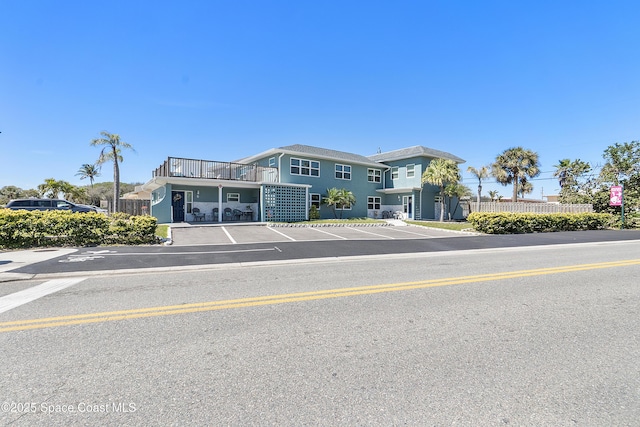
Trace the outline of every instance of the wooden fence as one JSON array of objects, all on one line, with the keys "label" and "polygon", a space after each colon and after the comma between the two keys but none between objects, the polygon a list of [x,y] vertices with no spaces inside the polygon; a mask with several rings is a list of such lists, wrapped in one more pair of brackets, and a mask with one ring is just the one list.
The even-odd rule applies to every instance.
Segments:
[{"label": "wooden fence", "polygon": [[[126,213],[132,215],[149,215],[150,211],[150,200],[130,199],[119,199],[119,207],[118,211]],[[112,201],[108,199],[108,206],[107,208],[110,213],[112,210]]]},{"label": "wooden fence", "polygon": [[[480,202],[480,212],[502,212],[525,213],[538,213],[542,214],[555,213],[586,213],[593,212],[593,206],[590,204],[569,204],[547,203],[504,202]],[[472,212],[476,211],[477,207],[477,203],[473,202],[469,202],[469,206]]]}]

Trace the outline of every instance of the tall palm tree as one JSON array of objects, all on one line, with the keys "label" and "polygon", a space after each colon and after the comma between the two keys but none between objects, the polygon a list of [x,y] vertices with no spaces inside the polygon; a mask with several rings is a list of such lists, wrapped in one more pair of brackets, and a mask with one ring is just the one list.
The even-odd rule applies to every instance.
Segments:
[{"label": "tall palm tree", "polygon": [[443,222],[445,210],[444,206],[445,188],[447,184],[456,183],[460,180],[460,172],[457,163],[452,160],[438,158],[431,161],[421,177],[422,184],[428,183],[439,187],[440,191],[441,204],[440,221]]},{"label": "tall palm tree", "polygon": [[76,176],[80,176],[81,180],[89,177],[91,187],[93,188],[94,179],[101,175],[99,167],[94,164],[83,164],[76,174]]},{"label": "tall palm tree", "polygon": [[554,165],[556,170],[553,175],[558,178],[558,180],[561,190],[565,186],[570,167],[571,167],[571,159],[560,159],[558,165]]},{"label": "tall palm tree", "polygon": [[514,147],[506,150],[497,156],[495,161],[492,165],[492,173],[496,180],[503,185],[513,184],[512,202],[516,202],[518,195],[518,184],[536,176],[540,174],[538,154],[522,147]]},{"label": "tall palm tree", "polygon": [[130,149],[135,152],[131,144],[121,141],[119,134],[111,134],[106,131],[101,131],[102,138],[93,139],[90,144],[92,146],[103,146],[99,157],[96,163],[97,165],[101,165],[107,162],[112,161],[114,165],[114,172],[113,193],[114,199],[112,212],[118,212],[119,208],[120,179],[119,166],[119,162],[123,162],[123,158],[121,154],[121,149]]},{"label": "tall palm tree", "polygon": [[488,178],[490,174],[489,169],[485,166],[480,167],[478,169],[472,166],[467,167],[467,171],[475,176],[478,180],[478,186],[477,205],[476,211],[479,212],[480,208],[482,188],[482,180]]}]

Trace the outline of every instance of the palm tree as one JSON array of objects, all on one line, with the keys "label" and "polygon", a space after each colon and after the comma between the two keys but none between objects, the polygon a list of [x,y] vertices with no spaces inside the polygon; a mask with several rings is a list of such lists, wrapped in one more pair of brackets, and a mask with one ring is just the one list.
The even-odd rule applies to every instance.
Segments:
[{"label": "palm tree", "polygon": [[571,159],[563,159],[559,161],[558,165],[554,165],[555,169],[554,176],[558,178],[558,180],[561,190],[565,186],[567,177],[571,164]]},{"label": "palm tree", "polygon": [[341,220],[343,218],[343,212],[345,207],[350,207],[356,203],[356,199],[353,193],[347,189],[343,188],[344,189],[339,190],[339,196],[340,202],[339,207],[341,208],[340,215]]},{"label": "palm tree", "polygon": [[131,145],[121,140],[119,134],[111,134],[106,131],[101,131],[102,138],[93,139],[90,144],[93,146],[104,146],[101,151],[100,155],[96,164],[101,165],[109,161],[112,161],[114,165],[114,172],[113,193],[114,199],[112,212],[117,212],[119,208],[120,177],[119,168],[119,162],[123,162],[123,158],[121,154],[121,149],[130,149],[135,151]]},{"label": "palm tree", "polygon": [[521,181],[518,185],[518,193],[523,199],[526,194],[529,194],[533,192],[533,186],[530,182],[525,180],[526,181]]},{"label": "palm tree", "polygon": [[476,211],[480,211],[481,196],[482,188],[482,180],[488,178],[490,174],[489,169],[485,166],[480,167],[482,168],[477,169],[472,166],[467,167],[467,171],[475,176],[478,180],[478,186],[477,207]]},{"label": "palm tree", "polygon": [[327,193],[322,202],[331,207],[334,214],[334,218],[338,219],[336,209],[340,209],[340,217],[342,220],[343,214],[343,208],[352,206],[356,203],[356,199],[352,192],[346,189],[330,188],[332,189],[327,189]]},{"label": "palm tree", "polygon": [[59,181],[52,178],[47,178],[43,184],[39,184],[37,188],[40,196],[42,197],[55,198],[59,198],[59,193],[65,190],[69,184],[64,181]]},{"label": "palm tree", "polygon": [[489,197],[490,197],[492,202],[498,200],[498,191],[496,190],[490,190],[489,193]]},{"label": "palm tree", "polygon": [[340,202],[340,191],[336,188],[327,189],[327,193],[322,202],[331,207],[335,218],[337,219],[336,207]]},{"label": "palm tree", "polygon": [[527,178],[533,178],[540,174],[538,154],[522,147],[514,147],[506,150],[501,154],[496,157],[496,161],[492,165],[492,173],[496,180],[503,185],[513,184],[512,202],[517,202],[518,192],[518,184],[527,180]]},{"label": "palm tree", "polygon": [[457,163],[452,160],[439,158],[431,161],[421,177],[422,184],[428,183],[439,187],[440,191],[441,204],[440,221],[442,222],[444,218],[444,201],[445,193],[444,191],[447,184],[455,183],[460,180],[460,172]]},{"label": "palm tree", "polygon": [[94,164],[83,164],[76,174],[76,176],[80,176],[81,180],[89,177],[91,187],[93,188],[94,179],[100,175],[100,169]]},{"label": "palm tree", "polygon": [[456,205],[454,209],[450,211],[449,216],[454,216],[460,204],[460,200],[463,198],[471,198],[472,192],[470,188],[460,183],[449,184],[445,189],[445,194],[451,198],[456,198]]}]

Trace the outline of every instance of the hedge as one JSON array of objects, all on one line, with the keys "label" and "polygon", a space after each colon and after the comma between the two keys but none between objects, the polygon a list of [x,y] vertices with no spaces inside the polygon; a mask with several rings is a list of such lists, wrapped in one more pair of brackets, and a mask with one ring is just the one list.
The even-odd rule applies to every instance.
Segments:
[{"label": "hedge", "polygon": [[493,213],[474,212],[469,215],[467,219],[476,231],[489,234],[504,234],[546,232],[592,230],[608,228],[613,220],[612,215],[605,213],[578,213],[574,214],[566,213],[541,214],[523,213],[509,213],[505,212]]},{"label": "hedge", "polygon": [[81,246],[107,244],[144,244],[157,243],[158,239],[155,233],[157,222],[156,217],[146,216],[132,216],[122,213],[118,213],[108,216],[98,213],[74,213],[67,211],[35,211],[0,209],[0,248],[19,248],[61,246]]}]

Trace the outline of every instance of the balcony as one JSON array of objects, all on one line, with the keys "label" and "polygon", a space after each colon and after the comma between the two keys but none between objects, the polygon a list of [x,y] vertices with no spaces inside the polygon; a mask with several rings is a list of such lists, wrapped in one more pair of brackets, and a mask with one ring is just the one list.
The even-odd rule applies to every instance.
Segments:
[{"label": "balcony", "polygon": [[277,168],[228,162],[224,162],[190,159],[169,157],[164,163],[154,170],[153,177],[177,177],[239,181],[260,182],[278,182],[278,172]]}]

